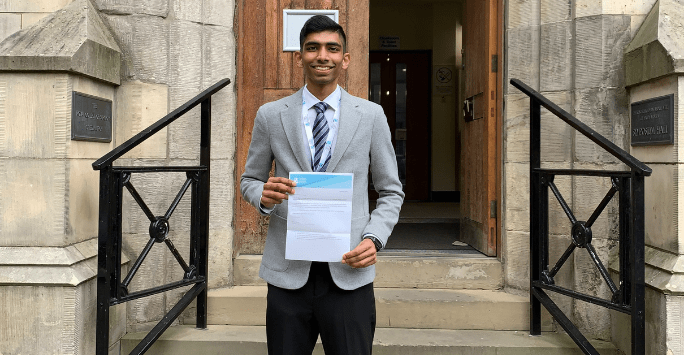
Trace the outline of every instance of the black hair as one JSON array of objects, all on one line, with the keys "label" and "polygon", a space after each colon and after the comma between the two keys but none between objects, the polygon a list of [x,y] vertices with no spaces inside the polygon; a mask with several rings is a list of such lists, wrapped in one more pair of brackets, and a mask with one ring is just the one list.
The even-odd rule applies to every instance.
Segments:
[{"label": "black hair", "polygon": [[337,23],[333,20],[327,16],[323,15],[315,15],[307,20],[303,26],[300,32],[300,50],[303,50],[304,42],[309,34],[314,33],[318,33],[327,31],[332,32],[338,33],[342,41],[343,51],[346,52],[346,36],[344,31],[342,27]]}]

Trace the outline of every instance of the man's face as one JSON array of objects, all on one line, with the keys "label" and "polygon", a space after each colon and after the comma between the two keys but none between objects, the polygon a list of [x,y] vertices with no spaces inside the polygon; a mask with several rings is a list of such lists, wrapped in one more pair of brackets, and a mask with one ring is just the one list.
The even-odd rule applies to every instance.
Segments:
[{"label": "man's face", "polygon": [[307,36],[301,52],[296,52],[295,57],[297,64],[303,69],[307,84],[323,88],[329,85],[336,85],[339,77],[343,69],[347,69],[350,59],[349,53],[344,53],[342,41],[337,32],[323,31],[325,32],[312,33]]}]

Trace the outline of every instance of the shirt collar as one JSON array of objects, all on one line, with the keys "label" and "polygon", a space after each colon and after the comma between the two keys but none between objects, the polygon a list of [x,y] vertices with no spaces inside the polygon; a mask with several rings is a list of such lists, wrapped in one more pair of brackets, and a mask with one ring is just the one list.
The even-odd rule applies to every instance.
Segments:
[{"label": "shirt collar", "polygon": [[[323,101],[327,103],[334,111],[338,111],[339,109],[341,97],[341,89],[339,84],[334,91],[327,97]],[[308,110],[314,105],[320,101],[313,94],[312,95],[305,84],[303,92],[303,100]]]}]

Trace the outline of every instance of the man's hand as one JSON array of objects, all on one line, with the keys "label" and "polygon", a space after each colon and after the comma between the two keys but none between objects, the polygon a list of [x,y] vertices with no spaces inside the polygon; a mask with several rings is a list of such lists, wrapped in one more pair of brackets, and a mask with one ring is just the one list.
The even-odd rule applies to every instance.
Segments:
[{"label": "man's hand", "polygon": [[294,188],[297,184],[293,181],[283,177],[269,177],[268,181],[264,184],[260,202],[265,208],[273,208],[276,204],[280,204],[284,200],[288,200],[288,194],[295,194]]},{"label": "man's hand", "polygon": [[364,239],[358,246],[351,251],[343,255],[342,263],[347,264],[354,268],[362,268],[370,266],[377,262],[377,252],[374,243],[369,239]]}]

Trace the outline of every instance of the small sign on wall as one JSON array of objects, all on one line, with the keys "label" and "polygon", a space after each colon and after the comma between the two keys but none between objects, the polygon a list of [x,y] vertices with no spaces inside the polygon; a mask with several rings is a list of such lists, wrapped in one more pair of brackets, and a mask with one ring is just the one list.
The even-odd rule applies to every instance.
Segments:
[{"label": "small sign on wall", "polygon": [[339,10],[309,10],[283,9],[283,51],[300,51],[300,46],[299,35],[304,24],[307,20],[315,15],[325,15],[327,16],[339,24]]},{"label": "small sign on wall", "polygon": [[456,73],[456,67],[452,65],[438,65],[433,67],[433,80],[432,80],[434,88],[433,95],[443,96],[448,95],[455,95]]},{"label": "small sign on wall", "polygon": [[380,49],[387,50],[399,50],[400,48],[400,37],[398,36],[380,36],[379,39],[379,45]]},{"label": "small sign on wall", "polygon": [[631,124],[630,133],[632,146],[674,144],[674,95],[673,94],[636,102],[631,104]]},{"label": "small sign on wall", "polygon": [[112,101],[74,91],[72,95],[72,110],[71,133],[71,139],[76,140],[102,142],[110,143],[112,139]]}]

